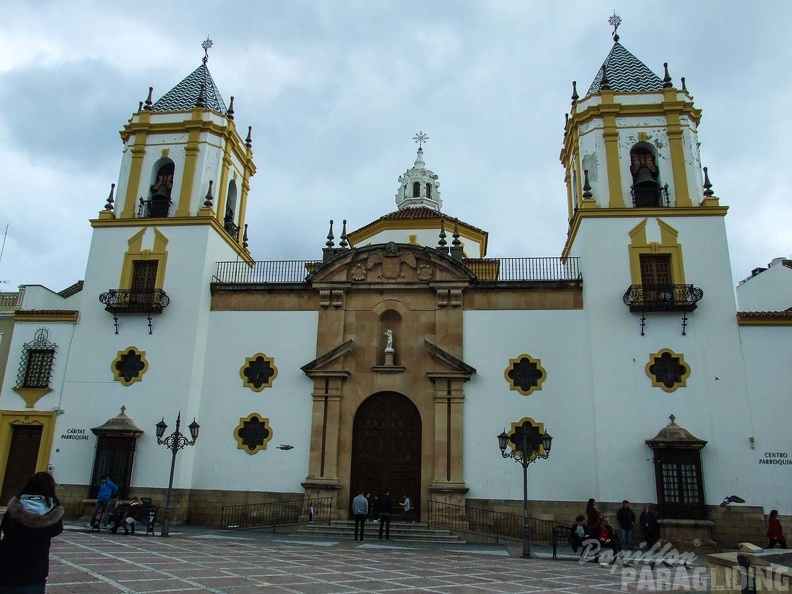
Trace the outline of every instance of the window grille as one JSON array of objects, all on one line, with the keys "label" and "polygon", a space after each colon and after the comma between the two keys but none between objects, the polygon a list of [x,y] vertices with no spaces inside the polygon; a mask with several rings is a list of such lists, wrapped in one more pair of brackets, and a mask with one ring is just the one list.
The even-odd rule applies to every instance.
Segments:
[{"label": "window grille", "polygon": [[50,385],[57,345],[48,341],[48,330],[40,327],[36,332],[33,341],[24,344],[17,379],[16,388],[48,388]]}]

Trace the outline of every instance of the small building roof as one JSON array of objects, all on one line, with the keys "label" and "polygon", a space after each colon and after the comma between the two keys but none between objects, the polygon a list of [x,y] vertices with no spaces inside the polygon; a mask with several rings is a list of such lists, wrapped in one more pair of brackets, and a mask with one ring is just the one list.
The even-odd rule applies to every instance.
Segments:
[{"label": "small building roof", "polygon": [[669,424],[662,428],[654,438],[650,439],[645,442],[651,449],[666,448],[678,448],[701,449],[707,444],[707,441],[699,439],[693,435],[686,429],[680,426],[675,423],[675,417],[672,413],[669,418],[670,420]]},{"label": "small building roof", "polygon": [[122,405],[120,413],[116,416],[110,419],[100,426],[90,429],[95,435],[100,436],[127,437],[138,437],[144,433],[135,423],[134,421],[125,414],[126,407]]}]

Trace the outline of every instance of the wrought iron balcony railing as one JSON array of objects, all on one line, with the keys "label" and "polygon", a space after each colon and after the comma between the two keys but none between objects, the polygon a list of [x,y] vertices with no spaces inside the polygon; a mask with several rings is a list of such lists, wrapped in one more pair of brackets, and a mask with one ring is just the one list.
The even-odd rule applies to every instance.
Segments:
[{"label": "wrought iron balcony railing", "polygon": [[632,285],[628,288],[623,297],[624,303],[630,307],[630,311],[635,312],[664,311],[692,311],[696,309],[698,301],[702,299],[704,293],[701,289],[689,284],[679,284],[657,285],[643,284],[639,285]]},{"label": "wrought iron balcony railing", "polygon": [[172,201],[162,196],[158,196],[149,200],[144,200],[140,197],[137,218],[167,218],[169,215],[169,211],[172,204]]},{"label": "wrought iron balcony railing", "polygon": [[633,207],[638,208],[647,208],[670,207],[670,201],[668,189],[668,184],[661,187],[631,186],[631,192]]},{"label": "wrought iron balcony railing", "polygon": [[99,296],[100,302],[105,305],[105,310],[113,314],[116,332],[118,334],[118,314],[146,314],[148,318],[150,334],[152,327],[152,314],[161,314],[171,301],[163,289],[111,289]]}]

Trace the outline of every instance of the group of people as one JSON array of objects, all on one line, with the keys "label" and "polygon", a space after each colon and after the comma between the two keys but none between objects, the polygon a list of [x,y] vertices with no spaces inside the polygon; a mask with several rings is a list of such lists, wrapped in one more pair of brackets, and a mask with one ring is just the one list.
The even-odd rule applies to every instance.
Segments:
[{"label": "group of people", "polygon": [[[599,541],[601,548],[608,548],[617,554],[620,550],[632,548],[632,535],[636,520],[635,514],[631,508],[629,500],[624,500],[621,507],[616,515],[620,530],[618,534],[607,516],[603,515],[597,508],[595,498],[590,498],[587,504],[585,514],[578,515],[570,539],[574,551],[583,546],[584,541],[594,539]],[[659,527],[657,515],[650,504],[646,504],[639,520],[641,529],[647,548],[651,549],[659,539]]]},{"label": "group of people", "polygon": [[125,535],[135,534],[135,524],[143,520],[144,512],[144,503],[138,496],[133,496],[128,503],[123,503],[118,496],[118,487],[112,482],[108,476],[101,476],[96,500],[89,525],[92,529],[101,527],[108,528],[115,535],[119,528],[123,528]]},{"label": "group of people", "polygon": [[[372,499],[371,494],[361,491],[352,501],[352,512],[354,519],[354,541],[364,541],[364,529],[367,521],[374,521],[379,522],[379,540],[383,539],[383,531],[386,540],[391,540],[389,535],[391,519],[393,512],[393,501],[387,488],[382,495]],[[405,493],[403,500],[397,504],[403,508],[405,522],[414,524],[413,513],[414,506],[409,496]]]}]

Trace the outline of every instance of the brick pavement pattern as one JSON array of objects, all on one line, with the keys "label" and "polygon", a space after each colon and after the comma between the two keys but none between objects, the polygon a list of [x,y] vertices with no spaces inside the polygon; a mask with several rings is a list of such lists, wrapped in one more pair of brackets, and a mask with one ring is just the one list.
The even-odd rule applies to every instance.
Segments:
[{"label": "brick pavement pattern", "polygon": [[283,535],[275,539],[250,534],[243,536],[236,535],[173,533],[170,538],[110,535],[71,529],[52,541],[50,574],[47,594],[140,593],[195,593],[240,594],[250,592],[320,594],[360,592],[395,593],[419,592],[452,594],[471,593],[554,593],[579,594],[636,591],[640,583],[632,582],[623,587],[620,571],[593,564],[512,557],[502,548],[459,545],[455,547],[422,549],[392,541],[386,546],[373,543],[306,541]]}]

